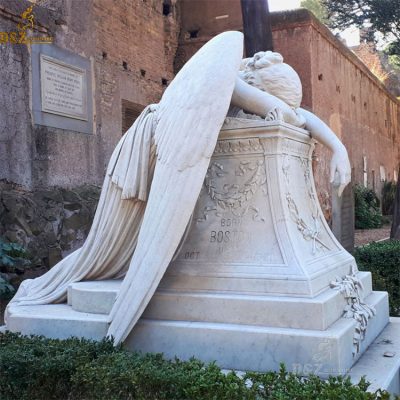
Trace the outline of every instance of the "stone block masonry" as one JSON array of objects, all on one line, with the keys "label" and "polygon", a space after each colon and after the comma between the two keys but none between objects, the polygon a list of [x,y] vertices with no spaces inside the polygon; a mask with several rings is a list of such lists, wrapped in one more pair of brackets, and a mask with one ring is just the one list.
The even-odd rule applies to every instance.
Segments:
[{"label": "stone block masonry", "polygon": [[[39,263],[49,267],[82,244],[89,230],[97,202],[97,197],[111,153],[121,136],[125,119],[124,104],[135,104],[140,111],[146,104],[158,102],[165,88],[174,76],[173,67],[179,29],[179,10],[174,0],[165,11],[162,1],[156,0],[86,0],[56,0],[34,5],[35,28],[54,38],[53,44],[45,45],[54,54],[67,54],[88,63],[88,76],[91,76],[89,99],[93,104],[91,130],[75,131],[70,123],[62,127],[47,126],[33,117],[33,104],[40,105],[40,99],[33,98],[33,75],[31,50],[25,45],[0,44],[0,67],[2,72],[0,86],[0,237],[25,245]],[[26,0],[9,0],[0,3],[0,31],[15,31],[22,12],[33,4]]]},{"label": "stone block masonry", "polygon": [[2,183],[0,187],[0,237],[12,242],[17,242],[23,245],[32,256],[34,265],[40,265],[50,268],[64,257],[82,245],[90,229],[100,194],[100,188],[93,186],[83,186],[72,189],[61,189],[27,191],[13,185]]},{"label": "stone block masonry", "polygon": [[[122,133],[123,116],[122,103],[128,101],[143,107],[148,104],[158,102],[165,88],[174,76],[173,67],[179,29],[179,13],[176,4],[172,1],[167,14],[161,1],[126,0],[122,1],[103,0],[93,1],[58,0],[34,5],[35,28],[54,38],[53,44],[45,45],[88,61],[92,89],[89,101],[93,101],[93,129],[78,132],[66,123],[63,129],[48,126],[32,117],[32,107],[37,99],[33,99],[32,82],[32,64],[31,53],[26,45],[0,44],[0,65],[2,72],[0,102],[0,178],[33,190],[40,188],[64,187],[71,188],[86,184],[100,185],[103,181],[104,171],[111,153]],[[0,5],[0,31],[15,31],[22,14],[32,3],[26,0],[10,0]]]}]

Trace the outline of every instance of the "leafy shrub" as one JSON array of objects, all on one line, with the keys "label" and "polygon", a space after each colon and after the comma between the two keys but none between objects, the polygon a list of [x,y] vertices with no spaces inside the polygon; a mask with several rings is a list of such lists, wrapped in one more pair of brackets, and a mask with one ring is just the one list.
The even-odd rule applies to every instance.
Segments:
[{"label": "leafy shrub", "polygon": [[15,292],[15,288],[10,284],[8,280],[1,276],[0,277],[0,300],[6,300],[10,299]]},{"label": "leafy shrub", "polygon": [[393,215],[394,204],[396,191],[396,183],[392,181],[385,181],[382,188],[382,214],[385,215]]},{"label": "leafy shrub", "polygon": [[225,374],[213,363],[206,365],[195,359],[185,362],[177,360],[167,361],[160,355],[130,353],[119,347],[114,347],[111,341],[94,342],[86,340],[72,339],[61,341],[32,336],[28,337],[10,333],[0,333],[0,398],[6,400],[22,399],[39,400],[47,399],[92,400],[98,399],[181,400],[258,400],[269,399],[292,400],[325,399],[329,400],[344,399],[364,400],[389,399],[389,393],[381,391],[370,393],[366,392],[368,385],[363,379],[356,385],[351,384],[350,379],[342,377],[332,377],[325,381],[315,376],[304,378],[286,371],[282,365],[280,372],[257,373],[249,372],[241,378],[232,372]]},{"label": "leafy shrub", "polygon": [[115,350],[111,341],[96,342],[76,339],[70,339],[61,341],[32,336],[28,337],[10,333],[0,334],[0,398],[5,400],[52,399],[67,399],[71,390],[71,379],[79,367],[87,364],[96,359],[101,355],[113,353]]},{"label": "leafy shrub", "polygon": [[14,286],[10,283],[9,274],[13,274],[15,273],[20,275],[24,273],[26,267],[31,266],[30,256],[26,250],[20,245],[16,243],[6,243],[0,239],[0,299],[9,299],[14,294],[15,290]]},{"label": "leafy shrub", "polygon": [[28,253],[22,246],[17,243],[6,243],[0,239],[0,268],[1,272],[23,272],[23,268],[31,264],[30,257]]},{"label": "leafy shrub", "polygon": [[357,248],[354,253],[358,265],[361,270],[371,271],[372,275],[374,289],[389,292],[390,310],[391,315],[396,316],[400,314],[400,241],[396,240],[391,240],[383,242],[373,243],[365,246]]},{"label": "leafy shrub", "polygon": [[355,229],[365,229],[378,228],[382,226],[382,215],[380,209],[380,202],[377,196],[373,190],[364,187],[360,185],[356,185],[354,189],[355,205]]}]

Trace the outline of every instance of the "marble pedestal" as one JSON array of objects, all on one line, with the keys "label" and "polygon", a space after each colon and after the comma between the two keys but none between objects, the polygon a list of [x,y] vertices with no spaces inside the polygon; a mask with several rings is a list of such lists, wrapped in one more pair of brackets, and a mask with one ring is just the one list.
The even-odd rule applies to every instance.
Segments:
[{"label": "marble pedestal", "polygon": [[[235,119],[227,119],[214,152],[206,178],[189,226],[175,257],[143,315],[125,342],[128,348],[145,352],[163,352],[165,357],[187,359],[193,356],[206,362],[215,361],[220,366],[227,369],[265,371],[278,369],[280,363],[285,363],[287,369],[303,374],[315,373],[321,376],[347,373],[389,322],[387,292],[373,292],[370,272],[358,272],[354,259],[337,241],[324,220],[317,198],[311,168],[312,140],[307,132],[283,123]],[[108,316],[120,286],[119,281],[77,282],[68,289],[68,304],[18,307],[10,315],[7,328],[12,331],[58,338],[73,336],[100,339],[106,335],[108,328]],[[365,289],[353,291],[359,281]],[[392,368],[397,374],[400,360]],[[373,307],[375,315],[369,314]]]},{"label": "marble pedestal", "polygon": [[[207,173],[202,190],[186,235],[157,292],[140,321],[126,341],[127,346],[133,349],[152,352],[162,352],[169,357],[177,356],[184,359],[194,356],[206,361],[216,360],[222,367],[243,370],[264,370],[277,369],[282,361],[289,370],[322,375],[346,373],[389,321],[387,293],[372,291],[370,273],[358,273],[354,259],[338,242],[325,222],[316,194],[311,167],[313,141],[307,132],[283,123],[228,118],[222,130]],[[352,318],[342,318],[345,309],[351,301],[339,290],[330,287],[330,283],[336,279],[343,289],[343,278],[349,275],[363,283],[364,289],[358,298],[376,309],[376,315],[369,319],[365,334],[359,335],[358,314]]]}]

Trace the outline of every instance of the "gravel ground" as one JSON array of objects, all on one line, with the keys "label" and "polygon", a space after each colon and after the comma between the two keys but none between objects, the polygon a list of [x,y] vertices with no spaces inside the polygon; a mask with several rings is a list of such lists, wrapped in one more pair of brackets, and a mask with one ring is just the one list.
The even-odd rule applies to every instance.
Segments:
[{"label": "gravel ground", "polygon": [[387,239],[390,237],[390,231],[391,227],[390,225],[386,225],[381,228],[377,229],[357,230],[355,230],[355,247],[361,246],[367,244],[371,242]]}]

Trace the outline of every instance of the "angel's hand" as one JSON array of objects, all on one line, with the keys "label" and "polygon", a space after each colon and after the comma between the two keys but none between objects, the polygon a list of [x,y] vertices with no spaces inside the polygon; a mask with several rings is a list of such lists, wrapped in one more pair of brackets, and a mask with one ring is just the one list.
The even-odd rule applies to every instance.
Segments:
[{"label": "angel's hand", "polygon": [[348,155],[346,150],[344,146],[342,146],[334,150],[332,158],[330,165],[330,182],[336,186],[338,190],[338,196],[341,196],[346,186],[350,183],[351,179],[351,167]]},{"label": "angel's hand", "polygon": [[284,118],[283,113],[281,109],[277,107],[272,108],[267,114],[265,118],[265,121],[284,121]]}]

